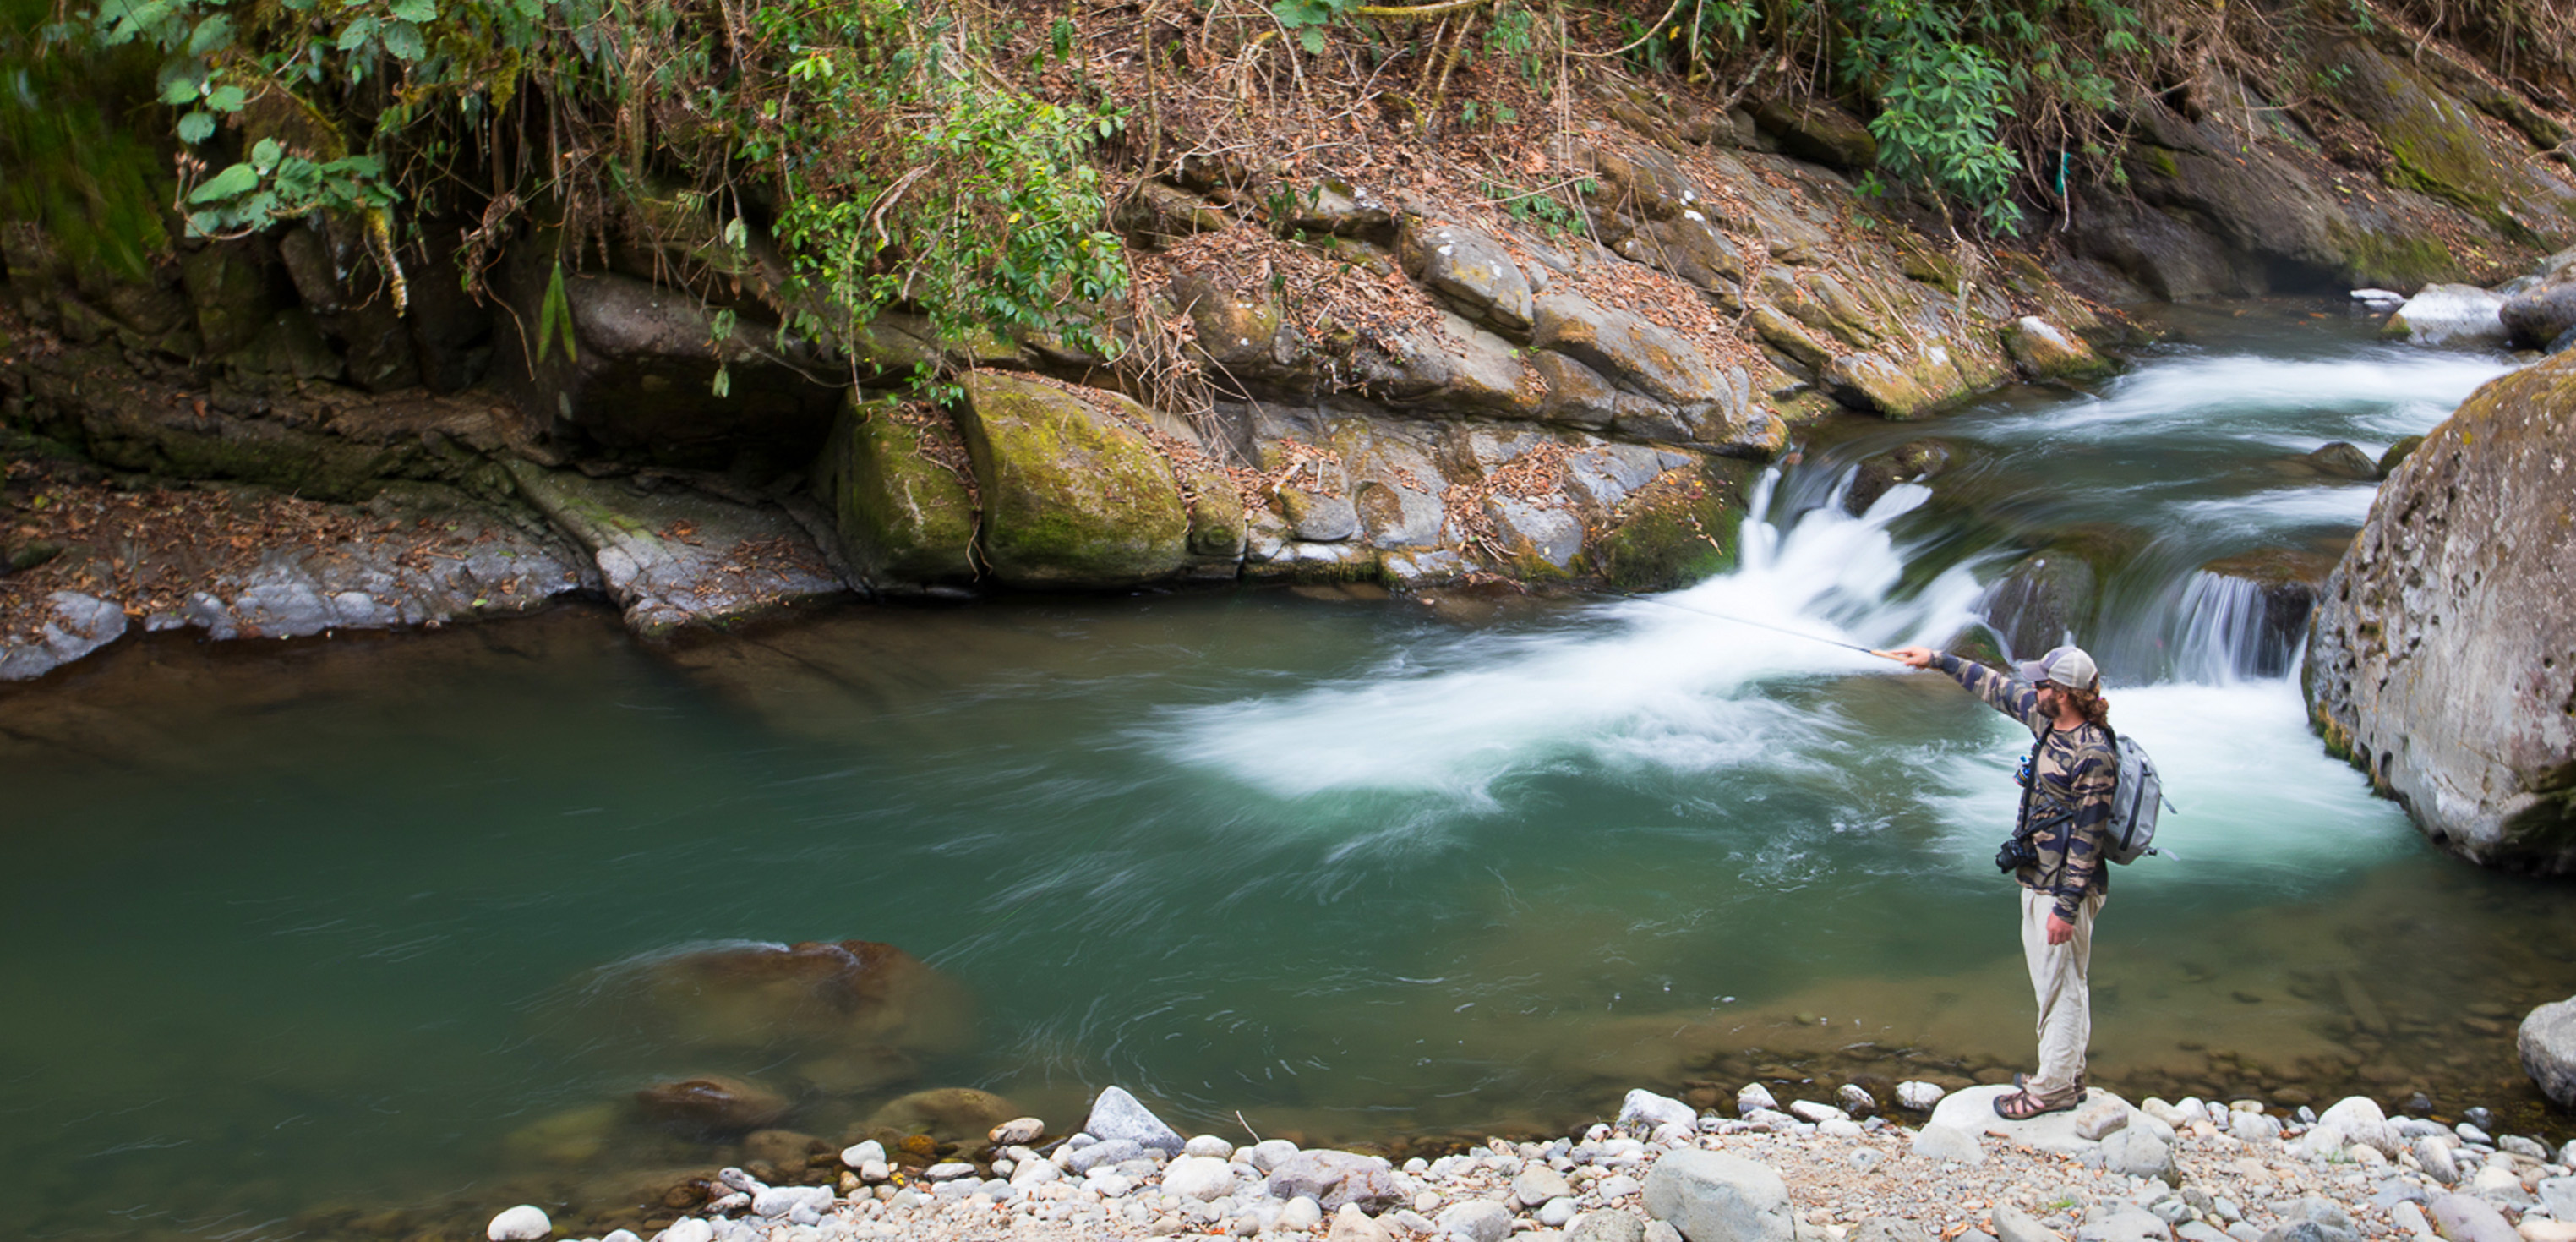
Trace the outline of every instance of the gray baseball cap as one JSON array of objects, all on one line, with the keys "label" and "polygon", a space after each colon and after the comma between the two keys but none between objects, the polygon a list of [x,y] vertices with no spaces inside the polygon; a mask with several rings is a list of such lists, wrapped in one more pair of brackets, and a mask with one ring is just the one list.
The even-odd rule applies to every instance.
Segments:
[{"label": "gray baseball cap", "polygon": [[2017,668],[2020,678],[2035,686],[2044,681],[2079,690],[2091,690],[2098,680],[2099,672],[2094,660],[2082,649],[2070,645],[2054,648],[2037,660],[2020,662]]}]

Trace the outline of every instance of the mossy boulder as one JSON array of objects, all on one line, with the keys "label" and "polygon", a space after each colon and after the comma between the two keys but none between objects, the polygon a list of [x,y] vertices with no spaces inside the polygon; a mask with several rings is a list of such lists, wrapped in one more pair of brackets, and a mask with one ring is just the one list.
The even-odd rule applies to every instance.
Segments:
[{"label": "mossy boulder", "polygon": [[1752,112],[1762,129],[1776,136],[1783,152],[1815,162],[1845,169],[1864,170],[1876,166],[1879,148],[1876,138],[1860,119],[1825,101],[1776,99],[1759,103]]},{"label": "mossy boulder", "polygon": [[2102,377],[2115,369],[2114,365],[2077,336],[2037,316],[2023,316],[2006,327],[2002,338],[2007,354],[2032,379],[2078,379]]},{"label": "mossy boulder", "polygon": [[2312,717],[2329,744],[2368,774],[2375,787],[2401,801],[2431,842],[2451,853],[2492,866],[2551,874],[2576,872],[2576,609],[2576,490],[2568,486],[2567,460],[2576,456],[2576,356],[2561,354],[2483,386],[2399,465],[2380,490],[2370,517],[2327,581],[2310,632],[2304,676]]},{"label": "mossy boulder", "polygon": [[1818,374],[1819,384],[1838,401],[1847,406],[1898,421],[1924,417],[1979,389],[1965,381],[1949,353],[1935,345],[1922,356],[1908,356],[1888,351],[1841,354],[1828,361]]},{"label": "mossy boulder", "polygon": [[1131,409],[1133,423],[1110,411],[1133,402],[1111,393],[1076,393],[1027,376],[980,370],[965,379],[967,398],[960,421],[984,504],[984,551],[994,575],[1006,584],[1030,587],[1119,587],[1171,577],[1188,564],[1191,520],[1172,466],[1142,434],[1142,408]]},{"label": "mossy boulder", "polygon": [[1753,467],[1730,459],[1709,459],[1702,467],[1671,470],[1628,496],[1593,545],[1589,557],[1602,578],[1617,589],[1637,591],[1672,589],[1730,571],[1738,561],[1744,490]]},{"label": "mossy boulder", "polygon": [[976,575],[971,553],[978,523],[975,502],[958,468],[964,464],[963,441],[952,423],[936,411],[854,399],[845,407],[816,471],[818,484],[830,504],[845,555],[872,583],[922,584],[966,580]]}]

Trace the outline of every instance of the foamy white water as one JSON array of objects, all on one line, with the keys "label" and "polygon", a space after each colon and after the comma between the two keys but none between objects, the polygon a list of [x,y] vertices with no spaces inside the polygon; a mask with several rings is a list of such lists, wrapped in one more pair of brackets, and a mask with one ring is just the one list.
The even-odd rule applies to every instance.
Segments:
[{"label": "foamy white water", "polygon": [[2143,437],[2218,435],[2292,451],[2306,452],[2332,440],[2346,440],[2376,451],[2402,435],[2420,433],[2444,417],[2480,385],[2515,368],[2507,358],[2390,345],[2366,348],[2343,357],[2291,359],[2234,353],[2156,361],[2114,381],[2102,397],[2026,422],[2031,432],[2053,440],[2097,443]]},{"label": "foamy white water", "polygon": [[[1172,759],[1210,767],[1284,798],[1346,788],[1435,791],[1479,801],[1493,779],[1563,759],[1695,771],[1794,755],[1824,738],[1825,724],[1778,701],[1765,687],[1783,679],[1815,679],[1886,668],[1885,662],[1837,644],[1878,647],[1944,639],[1970,620],[1981,588],[1964,569],[1946,573],[1910,601],[1888,598],[1905,567],[1887,525],[1928,498],[1928,488],[1907,484],[1890,489],[1860,518],[1828,507],[1784,533],[1748,518],[1739,570],[1675,593],[1602,605],[1583,629],[1503,638],[1473,637],[1408,653],[1363,677],[1300,692],[1174,712],[1159,740]],[[1774,476],[1766,476],[1750,508],[1759,514]]]}]

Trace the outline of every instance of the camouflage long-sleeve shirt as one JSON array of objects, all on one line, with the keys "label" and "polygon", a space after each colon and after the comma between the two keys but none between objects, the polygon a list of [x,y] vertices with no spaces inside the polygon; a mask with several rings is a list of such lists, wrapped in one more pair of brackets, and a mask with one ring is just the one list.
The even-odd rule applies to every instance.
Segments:
[{"label": "camouflage long-sleeve shirt", "polygon": [[2027,889],[2052,894],[2057,917],[2073,923],[2078,905],[2088,894],[2107,892],[2108,876],[2104,850],[2118,766],[2113,739],[2105,728],[2088,724],[2073,730],[2053,730],[2049,719],[2039,708],[2035,688],[1978,663],[1947,654],[1936,656],[1933,665],[1991,706],[2025,725],[2043,742],[2033,769],[2035,786],[2026,804],[2027,821],[2016,825],[2016,833],[2031,834],[2039,862],[2016,872],[2016,880]]}]

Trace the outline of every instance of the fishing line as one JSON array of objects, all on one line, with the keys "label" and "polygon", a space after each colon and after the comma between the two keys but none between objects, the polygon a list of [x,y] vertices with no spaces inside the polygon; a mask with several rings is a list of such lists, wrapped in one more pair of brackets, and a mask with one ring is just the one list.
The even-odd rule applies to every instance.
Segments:
[{"label": "fishing line", "polygon": [[1604,590],[1578,590],[1582,594],[1648,603],[1694,614],[1884,658],[1891,658],[1884,652],[1861,645],[1849,643],[1738,616],[1682,605],[1651,596]]}]

